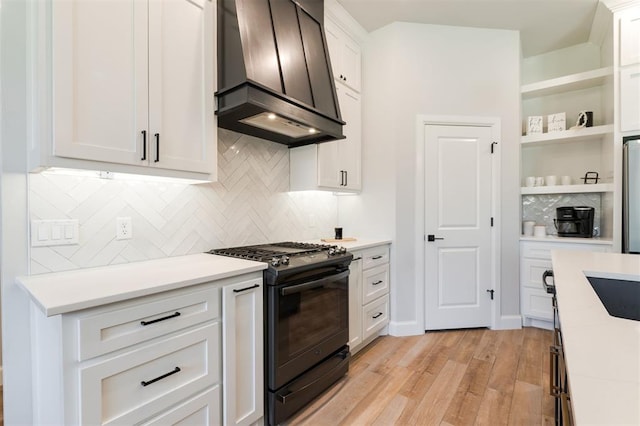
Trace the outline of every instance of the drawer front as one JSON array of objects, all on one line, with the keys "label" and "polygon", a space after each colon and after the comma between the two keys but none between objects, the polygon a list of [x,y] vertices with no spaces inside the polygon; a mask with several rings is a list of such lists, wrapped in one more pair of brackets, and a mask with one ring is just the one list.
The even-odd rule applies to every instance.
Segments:
[{"label": "drawer front", "polygon": [[363,271],[363,304],[366,304],[389,292],[389,268],[387,264]]},{"label": "drawer front", "polygon": [[83,424],[98,425],[133,424],[144,420],[183,400],[188,396],[220,382],[220,362],[221,356],[220,339],[221,325],[217,322],[188,331],[158,342],[80,369],[81,418]]},{"label": "drawer front", "polygon": [[[521,285],[527,287],[537,289],[546,292],[542,280],[542,276],[545,271],[552,269],[552,264],[550,260],[536,259],[523,259],[521,265]],[[553,278],[548,278],[548,282],[551,284]]]},{"label": "drawer front", "polygon": [[365,340],[372,335],[384,327],[389,322],[389,296],[386,295],[363,307],[363,340]]},{"label": "drawer front", "polygon": [[144,426],[162,426],[166,425],[179,426],[197,425],[202,426],[219,425],[222,423],[221,406],[221,388],[219,384],[214,387],[172,408],[166,412],[148,422],[143,423]]},{"label": "drawer front", "polygon": [[522,288],[521,301],[522,299],[522,315],[526,317],[535,318],[548,321],[553,321],[553,316],[552,295],[547,294],[546,291],[529,288]]},{"label": "drawer front", "polygon": [[170,296],[164,295],[160,298],[146,298],[145,302],[120,304],[118,308],[79,318],[78,322],[79,332],[79,360],[84,360],[182,329],[203,322],[214,319],[220,316],[220,289],[208,286],[205,289],[173,292]]},{"label": "drawer front", "polygon": [[367,249],[362,251],[363,263],[363,269],[367,269],[384,264],[389,262],[389,248],[388,244],[383,246],[375,247]]},{"label": "drawer front", "polygon": [[609,245],[581,243],[564,243],[560,242],[556,243],[551,243],[523,242],[521,248],[521,255],[526,258],[531,258],[551,260],[551,250],[569,250],[580,251],[603,252],[611,252],[611,246]]}]

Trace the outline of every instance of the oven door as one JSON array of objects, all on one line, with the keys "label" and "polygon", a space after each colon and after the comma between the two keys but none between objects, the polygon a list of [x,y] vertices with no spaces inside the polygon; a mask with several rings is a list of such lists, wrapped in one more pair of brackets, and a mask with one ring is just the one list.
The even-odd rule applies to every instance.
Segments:
[{"label": "oven door", "polygon": [[303,280],[299,279],[267,288],[267,384],[270,390],[276,390],[330,356],[348,343],[348,280],[349,270],[334,269],[330,272],[310,277]]}]

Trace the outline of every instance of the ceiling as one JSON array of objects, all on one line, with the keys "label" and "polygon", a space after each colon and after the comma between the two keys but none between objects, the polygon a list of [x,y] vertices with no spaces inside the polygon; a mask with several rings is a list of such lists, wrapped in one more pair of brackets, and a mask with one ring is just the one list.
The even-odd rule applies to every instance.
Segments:
[{"label": "ceiling", "polygon": [[591,27],[597,8],[599,0],[337,0],[369,33],[395,21],[484,28],[516,30],[520,30],[523,57],[528,57],[589,41]]}]

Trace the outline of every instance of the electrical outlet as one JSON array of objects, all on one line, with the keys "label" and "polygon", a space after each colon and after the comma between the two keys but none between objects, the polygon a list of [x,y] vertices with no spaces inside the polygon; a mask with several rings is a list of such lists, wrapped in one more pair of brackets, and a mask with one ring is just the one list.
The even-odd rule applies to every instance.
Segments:
[{"label": "electrical outlet", "polygon": [[131,239],[133,235],[132,221],[130,217],[116,217],[116,240],[120,240]]}]

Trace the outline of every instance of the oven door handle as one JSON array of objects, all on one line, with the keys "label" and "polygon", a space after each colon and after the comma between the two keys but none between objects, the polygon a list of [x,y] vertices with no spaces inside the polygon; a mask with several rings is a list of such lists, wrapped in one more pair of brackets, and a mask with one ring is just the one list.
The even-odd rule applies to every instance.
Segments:
[{"label": "oven door handle", "polygon": [[297,285],[289,286],[285,287],[280,290],[281,295],[284,296],[291,294],[297,293],[319,287],[323,286],[327,282],[331,280],[339,280],[344,278],[349,275],[349,270],[343,272],[325,277],[324,278]]}]

